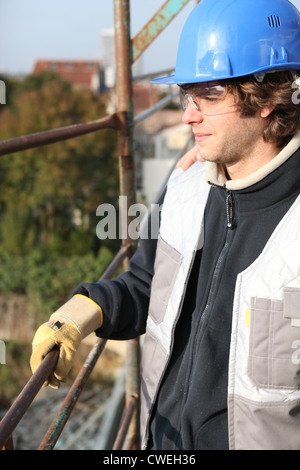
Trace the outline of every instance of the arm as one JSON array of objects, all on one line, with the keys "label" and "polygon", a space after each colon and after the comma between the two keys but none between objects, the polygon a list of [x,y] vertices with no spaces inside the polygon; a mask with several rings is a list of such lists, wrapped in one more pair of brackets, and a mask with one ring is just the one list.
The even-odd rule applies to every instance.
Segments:
[{"label": "arm", "polygon": [[151,239],[149,234],[149,238],[141,239],[139,248],[131,259],[129,271],[112,280],[105,280],[94,283],[82,283],[74,291],[71,299],[50,317],[49,321],[39,327],[33,340],[33,352],[30,360],[32,371],[36,370],[47,353],[56,345],[61,349],[56,369],[51,375],[47,383],[54,388],[58,388],[71,369],[74,355],[82,339],[94,331],[99,337],[122,340],[134,338],[145,332],[148,310],[151,283],[153,275],[157,238]]},{"label": "arm", "polygon": [[141,240],[139,248],[130,260],[129,271],[122,274],[115,279],[111,280],[105,280],[95,283],[82,283],[74,290],[73,295],[80,294],[92,300],[101,307],[103,314],[103,322],[100,328],[95,331],[97,335],[104,338],[121,340],[134,338],[145,332],[147,318],[151,284],[153,275],[155,254],[156,250],[157,240]]}]

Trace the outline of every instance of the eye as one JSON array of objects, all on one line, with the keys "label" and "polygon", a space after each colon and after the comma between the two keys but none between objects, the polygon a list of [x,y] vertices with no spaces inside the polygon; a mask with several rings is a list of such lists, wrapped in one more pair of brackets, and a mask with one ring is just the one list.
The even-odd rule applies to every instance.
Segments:
[{"label": "eye", "polygon": [[209,92],[198,94],[198,96],[197,97],[207,102],[218,102],[223,100],[224,98],[224,94],[222,93],[218,93],[211,91],[213,92]]},{"label": "eye", "polygon": [[212,102],[219,101],[220,99],[221,98],[210,96],[205,96],[201,99],[203,99],[207,101]]}]

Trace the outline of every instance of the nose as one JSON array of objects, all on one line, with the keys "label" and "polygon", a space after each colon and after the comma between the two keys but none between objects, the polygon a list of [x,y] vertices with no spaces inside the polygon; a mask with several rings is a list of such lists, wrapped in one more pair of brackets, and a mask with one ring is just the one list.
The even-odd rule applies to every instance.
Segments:
[{"label": "nose", "polygon": [[182,121],[186,124],[191,124],[197,122],[197,123],[201,123],[204,119],[204,117],[202,113],[196,109],[189,103],[186,109],[183,113],[182,117]]}]

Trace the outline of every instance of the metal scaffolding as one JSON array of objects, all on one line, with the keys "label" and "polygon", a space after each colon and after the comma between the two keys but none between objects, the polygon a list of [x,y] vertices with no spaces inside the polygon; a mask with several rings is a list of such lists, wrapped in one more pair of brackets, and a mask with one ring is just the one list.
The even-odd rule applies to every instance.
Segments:
[{"label": "metal scaffolding", "polygon": [[[130,0],[114,0],[114,20],[117,82],[116,83],[117,107],[116,113],[94,121],[41,132],[0,142],[0,156],[76,137],[105,128],[112,128],[117,132],[120,176],[120,195],[127,196],[130,205],[135,202],[134,139],[134,125],[161,107],[174,98],[172,93],[140,116],[134,118],[133,113],[132,80],[131,66],[190,0],[167,0],[159,10],[133,39],[130,38]],[[127,342],[126,365],[126,390],[125,411],[113,449],[122,449],[126,441],[126,449],[139,449],[140,346],[138,338]],[[41,388],[43,384],[54,368],[58,357],[58,350],[54,349],[46,357],[6,414],[0,423],[0,449],[13,449],[13,432]],[[106,344],[106,340],[98,339],[93,347],[49,428],[39,447],[40,451],[53,449],[92,371]],[[134,250],[131,240],[127,238],[122,240],[122,246],[114,259],[100,279],[110,279],[121,264],[127,269],[128,261]],[[127,213],[121,217],[129,217]]]}]

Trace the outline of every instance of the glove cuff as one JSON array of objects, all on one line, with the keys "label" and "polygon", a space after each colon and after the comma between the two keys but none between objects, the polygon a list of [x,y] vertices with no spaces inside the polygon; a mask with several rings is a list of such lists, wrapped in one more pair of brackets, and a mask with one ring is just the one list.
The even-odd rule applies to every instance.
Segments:
[{"label": "glove cuff", "polygon": [[80,294],[76,294],[55,312],[51,316],[49,320],[54,323],[57,321],[71,322],[76,327],[80,334],[82,340],[91,333],[102,326],[103,320],[103,315],[101,307],[96,304],[93,300]]}]

